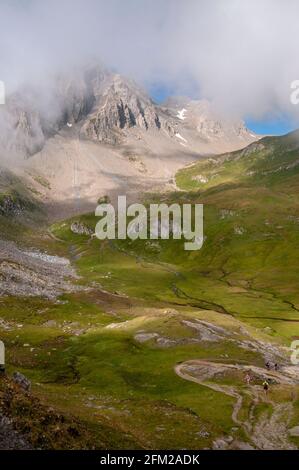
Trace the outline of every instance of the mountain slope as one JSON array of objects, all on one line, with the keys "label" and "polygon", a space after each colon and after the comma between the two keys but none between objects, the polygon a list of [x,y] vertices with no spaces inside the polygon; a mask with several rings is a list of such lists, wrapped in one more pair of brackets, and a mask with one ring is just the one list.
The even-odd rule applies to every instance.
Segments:
[{"label": "mountain slope", "polygon": [[201,153],[206,154],[217,154],[241,148],[258,139],[258,135],[247,129],[243,121],[227,119],[223,115],[219,114],[207,100],[192,100],[183,97],[179,98],[169,98],[165,104],[165,110],[176,122],[176,135],[182,145],[195,149],[200,149]]},{"label": "mountain slope", "polygon": [[[185,252],[181,240],[124,240],[100,241],[90,235],[98,220],[93,213],[58,222],[45,232],[42,228],[27,236],[27,245],[38,246],[43,252],[68,257],[80,278],[75,283],[79,290],[65,292],[57,298],[10,296],[2,297],[0,305],[1,333],[6,345],[9,373],[20,369],[32,382],[32,393],[65,416],[75,416],[96,434],[106,432],[106,422],[111,426],[106,445],[115,448],[175,448],[283,449],[298,448],[299,438],[290,433],[299,425],[298,369],[290,363],[290,342],[298,336],[299,287],[298,256],[299,227],[298,180],[296,161],[298,157],[297,134],[281,138],[268,138],[241,151],[206,159],[178,172],[177,181],[185,190],[147,195],[145,203],[154,202],[204,203],[204,245],[199,252]],[[262,385],[265,378],[271,381],[269,395],[265,396]],[[75,222],[87,228],[86,233],[78,233],[72,229]],[[267,361],[278,364],[279,370],[264,368]],[[253,376],[250,385],[243,381],[247,371]],[[58,437],[53,439],[55,447],[63,445]],[[36,415],[36,426],[40,430],[40,418]],[[91,147],[98,145],[89,141]]]},{"label": "mountain slope", "polygon": [[126,191],[137,193],[142,189],[160,187],[172,182],[177,169],[200,158],[205,154],[217,153],[245,146],[259,137],[247,130],[241,122],[235,123],[225,121],[213,112],[208,102],[185,101],[186,112],[178,109],[175,100],[167,106],[160,106],[154,103],[144,90],[130,80],[99,67],[93,67],[78,71],[70,75],[66,74],[52,80],[48,93],[38,88],[25,87],[7,99],[7,105],[0,108],[0,148],[1,162],[14,170],[25,183],[39,193],[42,201],[51,209],[56,205],[61,216],[90,209],[103,194],[114,194]]},{"label": "mountain slope", "polygon": [[242,183],[251,185],[255,185],[263,183],[269,185],[283,183],[297,175],[299,168],[299,131],[295,131],[281,137],[266,137],[250,145],[242,150],[203,160],[181,171],[177,175],[177,180],[179,185],[185,189],[204,189],[204,190],[226,184]]},{"label": "mountain slope", "polygon": [[[193,198],[206,204],[207,221],[206,226],[207,242],[197,257],[201,266],[208,265],[211,272],[223,272],[225,280],[235,282],[239,285],[249,285],[253,288],[269,289],[276,295],[285,295],[290,305],[294,304],[294,318],[296,317],[299,300],[297,296],[298,288],[298,252],[297,248],[299,235],[299,206],[298,201],[299,185],[298,181],[299,165],[299,130],[285,136],[264,138],[242,150],[199,162],[178,172],[176,179],[178,186],[190,192]],[[283,309],[279,312],[266,314],[284,318]],[[212,256],[212,245],[217,252]]]}]

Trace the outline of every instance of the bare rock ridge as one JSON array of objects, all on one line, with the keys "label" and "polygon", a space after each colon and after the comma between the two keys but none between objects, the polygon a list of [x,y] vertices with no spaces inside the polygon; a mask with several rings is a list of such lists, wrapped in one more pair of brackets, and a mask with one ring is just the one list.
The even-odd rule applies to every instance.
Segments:
[{"label": "bare rock ridge", "polygon": [[91,114],[84,124],[81,130],[81,135],[91,139],[114,144],[121,138],[121,130],[136,127],[146,130],[150,128],[161,129],[161,121],[156,107],[150,98],[132,82],[125,80],[117,74],[104,82],[96,94],[95,106]]}]

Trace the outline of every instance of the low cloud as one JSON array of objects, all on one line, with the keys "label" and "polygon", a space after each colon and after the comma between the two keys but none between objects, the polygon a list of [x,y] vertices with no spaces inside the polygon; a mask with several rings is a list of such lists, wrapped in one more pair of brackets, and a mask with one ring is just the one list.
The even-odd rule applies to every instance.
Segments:
[{"label": "low cloud", "polygon": [[187,92],[192,83],[192,93],[209,99],[227,115],[259,119],[269,115],[290,114],[296,121],[299,110],[290,103],[290,83],[299,77],[299,56],[297,52],[299,41],[299,2],[295,0],[213,0],[124,0],[2,0],[0,8],[1,25],[0,30],[0,79],[4,80],[8,91],[13,91],[25,82],[41,87],[50,87],[49,79],[58,72],[96,60],[149,86],[155,83],[167,84],[178,93]]}]

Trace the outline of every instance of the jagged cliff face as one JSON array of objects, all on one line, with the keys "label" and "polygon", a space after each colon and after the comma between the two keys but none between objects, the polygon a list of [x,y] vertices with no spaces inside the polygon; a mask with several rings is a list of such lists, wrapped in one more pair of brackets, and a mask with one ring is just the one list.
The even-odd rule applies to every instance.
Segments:
[{"label": "jagged cliff face", "polygon": [[115,144],[121,139],[122,135],[121,131],[136,127],[146,130],[150,128],[159,130],[161,127],[161,122],[156,107],[149,97],[132,82],[125,80],[118,75],[111,75],[104,80],[103,83],[97,84],[93,89],[95,101],[92,113],[86,120],[81,130],[81,135],[93,140]]}]

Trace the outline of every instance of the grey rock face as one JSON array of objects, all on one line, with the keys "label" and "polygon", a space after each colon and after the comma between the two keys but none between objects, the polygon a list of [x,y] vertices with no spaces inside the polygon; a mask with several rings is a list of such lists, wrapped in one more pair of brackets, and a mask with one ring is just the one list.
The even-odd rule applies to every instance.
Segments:
[{"label": "grey rock face", "polygon": [[150,128],[161,129],[161,122],[155,106],[148,96],[132,82],[124,79],[118,75],[112,75],[107,78],[101,86],[97,85],[98,89],[94,89],[94,93],[97,97],[93,113],[86,121],[81,130],[81,135],[90,139],[113,144],[119,141],[122,136],[121,130],[137,127],[146,130]]}]

